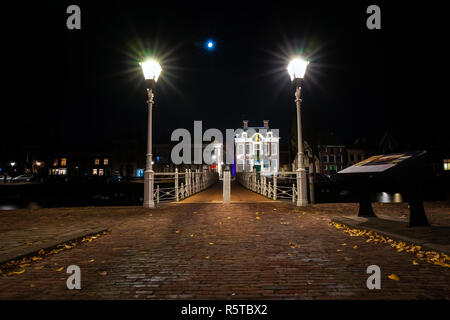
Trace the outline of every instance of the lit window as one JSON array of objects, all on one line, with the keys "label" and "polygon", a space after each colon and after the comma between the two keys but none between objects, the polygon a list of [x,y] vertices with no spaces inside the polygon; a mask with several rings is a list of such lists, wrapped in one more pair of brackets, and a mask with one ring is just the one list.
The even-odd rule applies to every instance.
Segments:
[{"label": "lit window", "polygon": [[53,165],[54,166],[58,166],[58,159],[55,159]]},{"label": "lit window", "polygon": [[444,159],[444,170],[450,170],[450,159]]},{"label": "lit window", "polygon": [[104,162],[103,160],[104,164],[104,165],[108,165],[109,163],[109,159],[108,158],[104,158]]},{"label": "lit window", "polygon": [[98,171],[98,175],[101,176],[105,175],[104,174],[104,169],[99,169]]},{"label": "lit window", "polygon": [[136,169],[136,176],[139,177],[143,177],[144,175],[144,169]]},{"label": "lit window", "polygon": [[272,155],[276,155],[277,153],[277,145],[276,143],[272,143],[271,146],[271,153]]},{"label": "lit window", "polygon": [[246,171],[252,171],[252,164],[251,160],[247,160],[246,169]]},{"label": "lit window", "polygon": [[94,163],[96,164],[94,165],[99,165],[100,163],[100,159],[99,158],[95,158]]},{"label": "lit window", "polygon": [[98,169],[93,169],[93,175],[98,175]]},{"label": "lit window", "polygon": [[61,158],[61,166],[66,166],[67,165],[66,162],[67,164],[67,159],[65,158]]},{"label": "lit window", "polygon": [[274,159],[270,162],[272,162],[272,169],[273,171],[277,171],[278,167],[277,169],[277,161],[278,160]]}]

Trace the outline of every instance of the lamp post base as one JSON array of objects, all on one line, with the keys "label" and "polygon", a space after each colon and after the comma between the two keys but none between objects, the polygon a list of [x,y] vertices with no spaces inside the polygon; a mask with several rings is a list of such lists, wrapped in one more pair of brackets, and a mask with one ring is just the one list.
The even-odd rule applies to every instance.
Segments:
[{"label": "lamp post base", "polygon": [[153,200],[154,188],[154,171],[152,170],[146,170],[144,173],[144,200],[143,207],[148,208],[153,208],[155,207],[154,198]]},{"label": "lamp post base", "polygon": [[306,178],[307,180],[306,174],[306,170],[303,168],[299,168],[297,171],[297,186],[298,194],[296,206],[306,206],[308,205],[307,194],[307,183]]}]

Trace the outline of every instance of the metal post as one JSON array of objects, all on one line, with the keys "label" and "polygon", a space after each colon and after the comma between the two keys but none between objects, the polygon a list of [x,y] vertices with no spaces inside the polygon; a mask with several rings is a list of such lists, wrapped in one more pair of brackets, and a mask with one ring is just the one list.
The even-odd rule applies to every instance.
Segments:
[{"label": "metal post", "polygon": [[313,182],[314,177],[312,173],[310,173],[309,176],[309,181],[310,197],[310,203],[313,204],[315,203],[315,199],[314,186],[314,180]]},{"label": "metal post", "polygon": [[308,202],[307,203],[307,198],[306,171],[304,165],[304,156],[302,135],[301,118],[301,88],[299,84],[296,89],[295,95],[296,99],[295,99],[297,110],[298,149],[298,153],[297,158],[298,158],[297,181],[297,187],[298,193],[297,202],[297,206],[306,206]]},{"label": "metal post", "polygon": [[179,199],[179,189],[178,185],[179,181],[178,174],[178,168],[176,168],[175,171],[175,199],[178,203]]},{"label": "metal post", "polygon": [[292,186],[292,202],[295,202],[295,197],[296,199],[295,194],[296,192],[295,185],[294,183]]},{"label": "metal post", "polygon": [[273,200],[277,200],[277,176],[275,172],[274,171],[273,180],[273,187],[274,191],[273,196]]},{"label": "metal post", "polygon": [[144,174],[144,201],[143,206],[147,208],[154,208],[155,206],[153,197],[154,191],[154,173],[152,167],[152,107],[154,102],[153,97],[152,89],[147,89],[148,97],[148,101],[147,101],[149,109],[148,112],[148,130],[147,147],[146,164],[146,168]]},{"label": "metal post", "polygon": [[229,169],[228,168],[223,171],[223,203],[230,203],[230,189],[231,191],[230,182],[231,178]]},{"label": "metal post", "polygon": [[159,203],[159,198],[160,194],[159,189],[159,185],[157,185],[156,192],[156,201],[158,205]]}]

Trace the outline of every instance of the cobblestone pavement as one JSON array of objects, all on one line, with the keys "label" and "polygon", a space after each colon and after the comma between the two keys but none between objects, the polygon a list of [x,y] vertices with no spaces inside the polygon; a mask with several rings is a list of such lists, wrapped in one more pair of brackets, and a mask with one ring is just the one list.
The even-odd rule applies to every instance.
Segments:
[{"label": "cobblestone pavement", "polygon": [[[1,232],[33,228],[36,233],[41,227],[58,228],[79,223],[86,225],[99,225],[109,228],[112,232],[95,240],[47,257],[26,267],[24,273],[12,276],[0,275],[0,299],[304,299],[395,299],[450,298],[450,269],[421,262],[413,266],[413,254],[398,251],[386,245],[367,243],[363,237],[352,237],[329,225],[332,216],[357,213],[357,204],[330,204],[310,206],[301,210],[287,202],[237,202],[226,205],[218,203],[172,203],[152,210],[139,207],[71,208],[20,210],[0,212]],[[81,290],[67,290],[65,270],[56,271],[73,264],[81,268]],[[448,204],[427,203],[425,207],[431,222],[445,220],[450,213]],[[368,290],[366,268],[373,263],[381,267],[381,290]],[[402,217],[407,211],[407,204],[377,205],[373,206],[377,213]],[[401,279],[397,282],[387,277],[394,273]]]}]

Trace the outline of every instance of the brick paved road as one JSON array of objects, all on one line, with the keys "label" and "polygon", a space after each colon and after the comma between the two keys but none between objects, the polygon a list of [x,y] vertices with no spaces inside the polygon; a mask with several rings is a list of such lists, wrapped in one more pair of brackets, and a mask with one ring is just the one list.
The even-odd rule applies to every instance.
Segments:
[{"label": "brick paved road", "polygon": [[[148,210],[138,207],[41,209],[37,210],[19,210],[0,213],[0,224],[7,223],[9,230],[30,226],[55,226],[81,222],[109,227],[113,232],[94,241],[46,258],[29,266],[23,274],[8,277],[0,275],[0,299],[227,299],[259,298],[278,299],[383,299],[450,298],[450,269],[423,263],[412,265],[412,254],[396,251],[391,247],[364,242],[365,238],[350,236],[328,225],[330,218],[336,214],[356,212],[356,204],[332,204],[311,206],[299,212],[289,203],[272,202],[242,203],[224,205],[217,203],[182,203],[166,205],[154,210]],[[61,266],[66,267],[71,264],[80,266],[82,273],[82,289],[70,291],[65,287],[66,273],[55,271]],[[380,265],[382,274],[382,290],[367,290],[366,285],[366,267],[372,264]],[[406,204],[381,207],[387,212],[404,213]],[[400,281],[391,280],[386,277],[393,273],[400,277]]]}]

